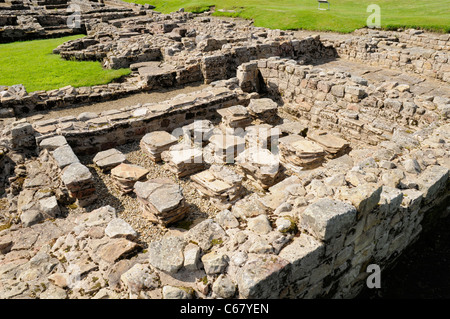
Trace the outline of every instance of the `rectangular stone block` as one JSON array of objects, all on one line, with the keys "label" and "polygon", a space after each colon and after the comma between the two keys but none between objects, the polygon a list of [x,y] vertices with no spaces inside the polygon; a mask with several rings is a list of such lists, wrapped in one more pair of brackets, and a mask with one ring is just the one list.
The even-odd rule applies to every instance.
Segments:
[{"label": "rectangular stone block", "polygon": [[431,165],[426,168],[419,176],[417,183],[420,191],[424,192],[424,202],[428,203],[434,200],[440,191],[446,187],[449,176],[449,169],[442,166],[435,165]]},{"label": "rectangular stone block", "polygon": [[347,232],[349,227],[354,223],[356,219],[357,211],[355,207],[349,204],[327,198],[323,198],[312,204],[307,207],[300,216],[300,227],[310,233],[319,240],[326,241],[338,236]]},{"label": "rectangular stone block", "polygon": [[301,234],[300,237],[296,237],[292,242],[281,250],[279,254],[280,257],[286,260],[290,263],[288,267],[290,268],[289,277],[289,282],[295,282],[309,275],[313,269],[315,269],[320,263],[323,257],[325,249],[325,245],[310,235],[305,234]]}]

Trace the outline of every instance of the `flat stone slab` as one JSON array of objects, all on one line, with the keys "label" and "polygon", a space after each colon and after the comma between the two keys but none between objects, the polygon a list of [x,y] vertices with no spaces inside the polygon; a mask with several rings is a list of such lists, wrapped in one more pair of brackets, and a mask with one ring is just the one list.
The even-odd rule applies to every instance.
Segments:
[{"label": "flat stone slab", "polygon": [[129,238],[129,239],[137,237],[137,234],[135,230],[124,220],[120,218],[116,218],[112,220],[111,220],[105,229],[105,233],[108,237],[113,238]]},{"label": "flat stone slab", "polygon": [[297,135],[306,136],[308,129],[308,127],[299,122],[289,121],[285,121],[284,123],[277,126],[276,127],[284,134],[295,134]]},{"label": "flat stone slab", "polygon": [[69,145],[65,145],[59,147],[54,150],[52,155],[57,163],[57,164],[61,169],[74,163],[79,163],[79,159],[78,158]]},{"label": "flat stone slab", "polygon": [[56,137],[47,138],[41,141],[40,144],[39,143],[41,149],[46,149],[49,151],[53,151],[62,146],[63,146],[67,145],[67,141],[65,137],[63,136],[54,136]]},{"label": "flat stone slab", "polygon": [[341,138],[338,137],[325,131],[308,131],[307,137],[311,140],[319,144],[328,152],[332,154],[336,154],[341,152],[350,147],[350,143]]},{"label": "flat stone slab", "polygon": [[250,113],[256,115],[265,114],[266,112],[270,113],[275,112],[278,108],[278,106],[276,102],[269,98],[264,98],[260,99],[252,99],[249,104],[248,107]]},{"label": "flat stone slab", "polygon": [[170,147],[178,142],[177,138],[169,133],[164,131],[157,131],[146,134],[141,140],[140,145],[142,151],[148,154],[153,161],[160,161],[162,152],[169,149]]},{"label": "flat stone slab", "polygon": [[93,162],[101,169],[105,171],[109,170],[117,166],[125,161],[126,161],[126,159],[125,155],[121,152],[114,148],[108,150],[100,152],[94,157]]},{"label": "flat stone slab", "polygon": [[100,258],[107,262],[112,264],[121,258],[130,254],[135,251],[139,248],[138,244],[123,238],[114,239],[104,246],[101,247],[98,252]]},{"label": "flat stone slab", "polygon": [[142,167],[137,165],[131,164],[122,163],[111,170],[111,174],[113,177],[127,180],[132,181],[136,181],[141,180],[144,176],[148,174],[148,170]]},{"label": "flat stone slab", "polygon": [[77,185],[92,181],[93,176],[87,167],[81,163],[77,162],[70,165],[64,169],[61,178],[64,183],[68,188],[77,186]]},{"label": "flat stone slab", "polygon": [[114,182],[122,193],[128,193],[133,191],[134,184],[138,181],[145,179],[145,176],[150,172],[144,168],[137,165],[131,164],[122,163],[111,170],[111,175],[114,179]]},{"label": "flat stone slab", "polygon": [[162,178],[158,179],[153,179],[146,182],[135,182],[134,189],[138,199],[143,204],[143,214],[153,222],[160,223],[164,225],[167,225],[183,218],[188,208],[186,205],[181,186],[166,178]]}]

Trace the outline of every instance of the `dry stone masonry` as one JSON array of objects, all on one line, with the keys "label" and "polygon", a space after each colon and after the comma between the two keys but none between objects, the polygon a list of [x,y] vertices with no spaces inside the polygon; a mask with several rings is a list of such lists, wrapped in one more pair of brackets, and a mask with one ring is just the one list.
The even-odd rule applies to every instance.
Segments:
[{"label": "dry stone masonry", "polygon": [[[353,298],[365,287],[367,265],[376,264],[383,269],[395,262],[401,252],[448,212],[450,193],[450,90],[448,76],[448,35],[437,35],[415,30],[397,31],[359,30],[349,35],[313,35],[254,27],[250,21],[217,18],[210,15],[180,12],[164,15],[146,7],[110,1],[106,4],[85,2],[83,25],[88,36],[65,43],[54,50],[65,59],[100,61],[105,68],[131,67],[132,73],[119,83],[28,93],[22,85],[0,87],[0,298],[10,298]],[[146,102],[98,112],[93,104],[162,88],[178,89],[201,81],[206,87],[159,102]],[[38,28],[37,17],[14,2],[9,3],[10,11],[0,8],[0,21],[9,26],[0,32],[1,41],[14,41],[26,24],[45,38],[49,28]],[[72,116],[38,117],[29,121],[23,115],[63,109],[73,110]],[[46,1],[47,11],[40,19],[49,19],[51,5],[57,5],[53,21],[68,3]],[[93,105],[89,111],[78,112],[77,107]],[[10,13],[20,7],[22,16]]]}]

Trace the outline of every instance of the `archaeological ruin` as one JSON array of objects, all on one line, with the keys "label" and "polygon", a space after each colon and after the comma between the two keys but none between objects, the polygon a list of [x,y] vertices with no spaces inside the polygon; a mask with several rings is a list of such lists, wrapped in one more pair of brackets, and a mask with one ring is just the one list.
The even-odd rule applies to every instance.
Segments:
[{"label": "archaeological ruin", "polygon": [[[404,249],[416,241],[424,230],[450,213],[450,34],[437,34],[411,29],[392,31],[361,29],[349,34],[273,30],[254,26],[250,21],[187,12],[159,13],[151,6],[136,5],[114,0],[92,1],[43,0],[26,1],[0,0],[0,43],[75,34],[87,34],[53,49],[65,60],[100,61],[105,69],[131,68],[131,74],[113,83],[88,87],[65,87],[49,91],[28,92],[22,84],[0,87],[0,298],[96,298],[258,299],[279,298],[354,298],[365,288],[369,265],[374,264],[384,269],[395,262]],[[79,28],[66,27],[72,3],[82,9]],[[167,95],[156,102],[151,96],[160,91]]]}]

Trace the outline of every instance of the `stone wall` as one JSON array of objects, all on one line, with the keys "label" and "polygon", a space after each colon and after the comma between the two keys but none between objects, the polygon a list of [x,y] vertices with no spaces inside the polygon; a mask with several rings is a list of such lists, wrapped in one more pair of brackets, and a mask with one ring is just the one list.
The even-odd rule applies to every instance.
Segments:
[{"label": "stone wall", "polygon": [[[4,112],[5,116],[26,114],[30,112],[54,108],[105,101],[118,98],[128,94],[165,87],[174,87],[202,81],[208,84],[214,81],[227,79],[235,76],[237,67],[243,63],[253,60],[275,56],[308,59],[332,58],[335,52],[332,48],[323,46],[318,37],[309,37],[304,39],[279,42],[275,41],[259,45],[234,47],[214,54],[182,62],[183,66],[177,67],[170,63],[180,64],[181,62],[168,57],[166,62],[170,67],[166,69],[157,66],[153,72],[138,74],[122,83],[113,83],[88,87],[75,88],[71,86],[48,91],[38,91],[27,93],[22,85],[0,88],[0,109]],[[160,48],[149,50],[149,55],[154,55],[154,58],[142,55],[135,58],[125,57],[127,68],[131,62],[138,63],[142,57],[144,61],[155,60],[161,54]],[[65,47],[79,50],[93,44],[92,40],[86,39],[81,39],[69,42]],[[78,51],[83,54],[76,59],[82,60],[87,59],[101,59],[96,50],[91,53],[96,57],[87,58],[84,51]],[[60,51],[63,56],[69,51]],[[69,52],[73,55],[74,51]]]},{"label": "stone wall", "polygon": [[38,142],[46,138],[60,134],[64,136],[77,154],[91,154],[117,146],[132,142],[140,138],[148,132],[163,130],[171,132],[182,125],[191,123],[198,118],[211,118],[217,116],[216,110],[222,108],[241,103],[245,104],[248,99],[247,94],[241,95],[237,92],[223,87],[218,87],[188,94],[165,102],[132,106],[123,110],[113,110],[100,114],[82,114],[77,118],[48,120],[34,123],[33,126],[36,132],[36,138]]},{"label": "stone wall", "polygon": [[326,72],[317,67],[300,65],[294,60],[281,59],[274,57],[244,64],[239,67],[238,74],[241,86],[259,87],[272,96],[277,97],[284,104],[283,108],[290,114],[326,129],[341,133],[355,140],[361,140],[375,145],[382,141],[390,139],[396,127],[408,127],[413,131],[427,126],[436,121],[444,121],[450,117],[450,100],[439,96],[434,97],[417,95],[410,92],[409,85],[394,83],[378,83],[379,86],[369,85],[368,80],[346,73],[330,70]]},{"label": "stone wall", "polygon": [[450,55],[449,51],[450,43],[448,34],[439,35],[435,35],[428,33],[421,33],[417,35],[406,32],[374,31],[361,30],[356,36],[346,40],[332,40],[328,43],[333,45],[340,56],[347,59],[367,63],[370,65],[387,67],[404,71],[422,74],[431,77],[436,78],[445,82],[450,82],[450,70],[449,63]]}]

